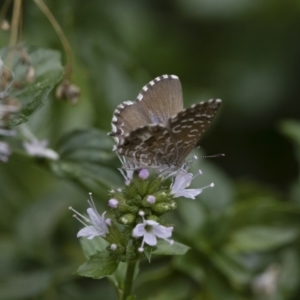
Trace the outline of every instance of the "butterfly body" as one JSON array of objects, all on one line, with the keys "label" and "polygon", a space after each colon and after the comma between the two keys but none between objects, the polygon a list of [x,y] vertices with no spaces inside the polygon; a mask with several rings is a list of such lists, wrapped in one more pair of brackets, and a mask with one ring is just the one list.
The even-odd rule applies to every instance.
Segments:
[{"label": "butterfly body", "polygon": [[187,109],[183,109],[183,100],[181,86],[178,76],[172,75],[164,75],[156,78],[143,87],[135,102],[125,101],[117,107],[114,113],[112,121],[112,132],[109,134],[114,137],[116,143],[114,147],[114,151],[123,158],[123,163],[125,168],[133,169],[146,168],[156,168],[160,169],[171,168],[180,168],[184,163],[187,156],[198,143],[203,134],[215,116],[221,104],[221,100],[211,100],[193,105]]}]

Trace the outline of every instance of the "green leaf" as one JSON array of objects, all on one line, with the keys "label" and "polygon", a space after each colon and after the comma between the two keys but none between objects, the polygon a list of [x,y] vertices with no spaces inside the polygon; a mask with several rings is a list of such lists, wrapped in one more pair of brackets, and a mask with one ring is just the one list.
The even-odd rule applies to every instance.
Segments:
[{"label": "green leaf", "polygon": [[178,242],[174,242],[173,246],[169,244],[169,242],[163,240],[159,240],[156,246],[157,248],[156,250],[151,253],[154,255],[182,255],[186,253],[186,252],[191,248],[187,246]]},{"label": "green leaf", "polygon": [[278,269],[280,273],[278,283],[279,290],[283,292],[287,299],[291,297],[296,293],[299,287],[300,275],[299,267],[300,265],[298,250],[291,247],[284,250],[281,255],[280,260],[280,265],[274,264]]},{"label": "green leaf", "polygon": [[281,132],[294,141],[296,145],[297,149],[296,148],[297,153],[296,153],[298,160],[299,163],[300,161],[300,122],[298,121],[287,120],[287,121],[282,122],[280,125]]},{"label": "green leaf", "polygon": [[[58,196],[54,198],[52,193],[51,195],[42,198],[38,201],[34,202],[27,207],[20,215],[17,221],[17,230],[19,237],[22,242],[24,246],[29,246],[36,249],[39,245],[46,244],[54,229],[57,224],[61,219],[62,215],[65,214],[67,207],[66,203]],[[39,230],[35,230],[38,223],[39,225]]]},{"label": "green leaf", "polygon": [[113,161],[116,157],[115,153],[112,151],[113,145],[112,139],[107,136],[106,132],[91,128],[87,128],[89,129],[84,129],[72,131],[61,138],[58,144],[57,151],[62,159],[74,161],[86,161],[100,163],[110,166]]},{"label": "green leaf", "polygon": [[232,253],[228,251],[218,251],[220,252],[211,253],[211,260],[218,269],[222,271],[222,273],[226,275],[226,277],[231,279],[234,282],[241,284],[246,284],[250,280],[252,275],[251,272],[244,263],[244,261],[239,257],[235,254]]},{"label": "green leaf", "polygon": [[86,129],[82,130],[77,130],[61,138],[57,151],[60,156],[60,160],[51,162],[52,171],[58,176],[70,178],[78,181],[85,186],[92,186],[91,181],[97,184],[100,184],[106,188],[113,186],[119,186],[123,184],[121,177],[117,172],[117,167],[114,168],[114,161],[116,157],[112,150],[112,142],[107,135],[107,134],[99,130],[93,129]]},{"label": "green leaf", "polygon": [[[9,92],[21,102],[21,108],[19,112],[11,115],[9,119],[9,126],[15,126],[28,121],[29,117],[39,109],[46,103],[48,95],[57,83],[61,80],[63,69],[61,63],[61,58],[59,52],[47,49],[43,49],[31,46],[25,46],[20,49],[20,48],[12,50],[14,55],[14,61],[12,70],[14,73],[14,81],[21,81],[25,86],[21,89],[12,88]],[[21,63],[21,58],[20,51],[22,51],[27,54],[31,65],[33,66],[35,73],[35,78],[33,83],[27,83],[24,81],[28,65]],[[5,48],[0,50],[0,55],[4,60],[7,55],[8,49]]]},{"label": "green leaf", "polygon": [[188,276],[194,279],[200,285],[203,281],[205,276],[204,271],[199,261],[198,257],[193,253],[196,253],[191,251],[186,255],[180,256],[176,256],[173,262],[174,267],[182,272],[183,272]]},{"label": "green leaf", "polygon": [[150,248],[147,247],[144,251],[144,254],[150,264],[151,262],[151,257],[153,250],[152,252],[152,248],[148,247]]},{"label": "green leaf", "polygon": [[100,279],[106,276],[110,275],[117,269],[118,265],[117,261],[114,258],[110,257],[110,256],[109,252],[104,252],[104,251],[96,254],[91,257],[87,262],[80,266],[76,272],[76,274],[80,275],[81,276],[90,277],[94,279]]},{"label": "green leaf", "polygon": [[87,259],[99,252],[101,252],[105,250],[105,248],[110,244],[102,238],[100,237],[94,237],[93,239],[81,238],[80,239],[81,246],[85,256]]},{"label": "green leaf", "polygon": [[228,249],[236,251],[246,252],[257,251],[263,251],[272,250],[279,247],[287,244],[293,241],[297,238],[299,233],[297,228],[278,228],[263,226],[248,226],[250,227],[245,227],[233,233],[230,240],[228,244]]},{"label": "green leaf", "polygon": [[289,137],[293,140],[298,143],[299,147],[300,145],[300,122],[298,121],[289,120],[281,122],[281,124],[280,128],[282,133]]}]

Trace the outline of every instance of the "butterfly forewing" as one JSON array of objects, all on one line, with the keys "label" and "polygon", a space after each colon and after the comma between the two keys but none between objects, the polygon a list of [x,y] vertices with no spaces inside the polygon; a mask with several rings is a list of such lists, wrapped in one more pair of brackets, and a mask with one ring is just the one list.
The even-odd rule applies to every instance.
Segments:
[{"label": "butterfly forewing", "polygon": [[155,78],[142,88],[135,102],[130,101],[126,101],[119,105],[114,112],[112,122],[112,132],[109,134],[114,137],[117,145],[123,142],[125,136],[137,128],[150,124],[165,124],[169,118],[176,114],[183,109],[183,102],[181,85],[178,77],[174,75],[164,75]]},{"label": "butterfly forewing", "polygon": [[115,111],[112,122],[113,131],[109,134],[114,137],[117,144],[121,143],[123,141],[123,137],[133,131],[139,127],[144,126],[148,124],[143,117],[140,112],[136,104],[130,101],[126,101],[119,105]]},{"label": "butterfly forewing", "polygon": [[182,93],[181,84],[178,77],[174,75],[164,75],[154,79],[144,86],[137,98],[136,104],[138,107],[140,112],[144,117],[148,124],[166,124],[169,118],[176,114],[183,109],[183,100]]}]

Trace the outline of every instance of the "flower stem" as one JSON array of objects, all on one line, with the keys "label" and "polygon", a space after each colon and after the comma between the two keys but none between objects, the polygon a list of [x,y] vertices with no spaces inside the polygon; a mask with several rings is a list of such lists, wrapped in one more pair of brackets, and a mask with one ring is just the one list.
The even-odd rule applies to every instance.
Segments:
[{"label": "flower stem", "polygon": [[66,53],[67,61],[67,63],[64,76],[65,78],[69,78],[72,71],[72,64],[73,58],[72,49],[70,44],[58,22],[50,10],[43,1],[44,0],[34,0],[37,6],[38,6],[48,19],[60,39],[64,49]]},{"label": "flower stem", "polygon": [[6,65],[9,69],[12,68],[13,60],[13,48],[16,46],[18,38],[18,32],[21,13],[22,1],[20,0],[16,0],[14,1],[12,17],[11,30],[9,45],[9,50],[8,54],[6,58]]},{"label": "flower stem", "polygon": [[131,295],[132,286],[134,274],[135,273],[135,269],[137,261],[136,260],[132,260],[128,262],[124,287],[122,300],[126,300],[126,298],[130,295]]}]

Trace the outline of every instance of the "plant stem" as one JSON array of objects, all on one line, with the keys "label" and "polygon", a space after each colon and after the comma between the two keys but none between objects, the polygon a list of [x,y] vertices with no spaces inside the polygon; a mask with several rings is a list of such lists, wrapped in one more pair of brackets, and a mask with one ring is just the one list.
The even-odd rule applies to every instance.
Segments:
[{"label": "plant stem", "polygon": [[12,68],[13,60],[13,53],[14,53],[13,49],[17,43],[18,37],[18,32],[20,17],[21,14],[22,0],[16,0],[14,1],[12,17],[11,30],[9,45],[9,51],[6,60],[6,66],[10,69]]},{"label": "plant stem", "polygon": [[122,300],[126,300],[127,297],[131,294],[133,279],[135,271],[136,263],[138,262],[135,260],[131,260],[133,261],[129,261],[127,267],[126,276],[124,286],[123,295]]},{"label": "plant stem", "polygon": [[50,10],[42,0],[33,0],[36,4],[46,16],[53,27],[59,38],[60,39],[64,49],[66,53],[67,61],[67,65],[65,71],[65,75],[64,73],[65,78],[69,78],[72,71],[72,62],[73,58],[72,49],[70,44],[58,22],[53,15]]}]

